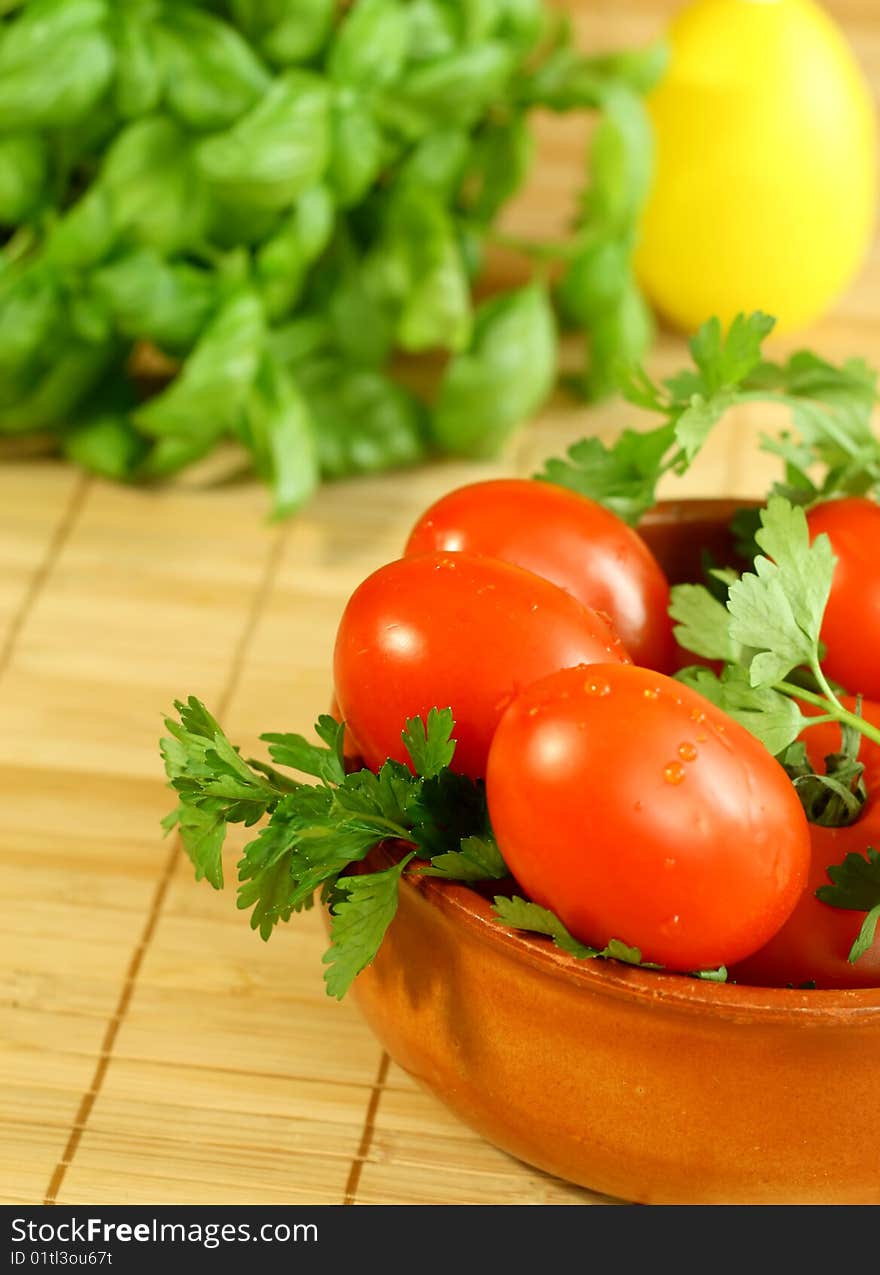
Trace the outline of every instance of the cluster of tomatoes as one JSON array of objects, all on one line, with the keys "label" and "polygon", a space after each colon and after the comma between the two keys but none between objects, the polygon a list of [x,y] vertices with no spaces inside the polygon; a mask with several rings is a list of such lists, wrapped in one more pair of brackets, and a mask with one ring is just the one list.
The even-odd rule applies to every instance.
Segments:
[{"label": "cluster of tomatoes", "polygon": [[[639,948],[643,960],[684,973],[727,966],[731,978],[760,985],[880,986],[880,943],[854,966],[846,960],[863,916],[819,902],[814,890],[848,851],[880,844],[880,804],[870,800],[857,824],[835,830],[810,825],[787,772],[753,735],[672,675],[689,658],[677,647],[669,614],[669,580],[642,536],[601,504],[540,480],[482,481],[451,492],[427,510],[414,526],[401,557],[370,575],[351,596],[340,622],[334,656],[334,693],[354,750],[368,768],[378,769],[388,758],[408,762],[400,735],[407,719],[450,706],[457,744],[451,768],[485,783],[490,819],[500,852],[528,898],[556,913],[574,937],[599,948],[616,939]],[[840,560],[829,610],[828,674],[863,688],[865,669],[853,669],[853,616],[840,618],[854,593],[846,567],[846,528],[829,526],[827,512],[816,512]],[[813,764],[840,748],[840,729],[824,722],[804,733]],[[826,507],[838,521],[848,504],[867,514],[876,541],[880,509],[868,501],[838,501]],[[880,780],[880,747],[863,745],[868,787]],[[865,527],[858,527],[850,547],[855,555],[866,553]],[[866,704],[865,714],[880,724],[880,708]]]}]

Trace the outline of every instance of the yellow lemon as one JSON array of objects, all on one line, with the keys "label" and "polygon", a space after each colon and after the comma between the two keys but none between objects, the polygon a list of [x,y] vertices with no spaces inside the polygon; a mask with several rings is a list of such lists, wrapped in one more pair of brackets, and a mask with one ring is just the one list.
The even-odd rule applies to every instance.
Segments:
[{"label": "yellow lemon", "polygon": [[656,309],[674,324],[691,332],[711,314],[728,323],[738,311],[761,309],[778,317],[778,331],[802,329],[827,310],[854,278],[863,263],[874,229],[877,156],[875,107],[867,84],[843,33],[813,0],[696,0],[681,11],[670,29],[671,60],[668,72],[648,100],[657,142],[656,173],[642,225],[635,266],[642,285]]}]

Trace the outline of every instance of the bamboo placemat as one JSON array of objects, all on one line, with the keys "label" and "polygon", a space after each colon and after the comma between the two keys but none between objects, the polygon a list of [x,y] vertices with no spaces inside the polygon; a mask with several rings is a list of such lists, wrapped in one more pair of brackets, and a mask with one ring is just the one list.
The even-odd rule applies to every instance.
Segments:
[{"label": "bamboo placemat", "polygon": [[[193,692],[205,700],[245,751],[258,749],[262,730],[305,730],[329,704],[332,636],[347,595],[375,567],[397,555],[420,510],[451,486],[496,474],[526,474],[588,431],[610,438],[633,414],[614,403],[588,413],[559,400],[514,440],[503,459],[490,465],[445,464],[324,488],[304,514],[280,526],[266,522],[266,492],[250,481],[210,485],[203,474],[162,491],[127,490],[82,476],[51,459],[8,461],[0,469],[0,833],[4,906],[0,945],[0,1202],[30,1204],[610,1203],[520,1164],[467,1130],[389,1061],[350,1004],[328,1000],[321,980],[324,933],[315,913],[297,918],[263,945],[230,897],[195,884],[178,843],[161,839],[157,823],[170,804],[155,746],[172,699]],[[767,415],[732,413],[677,492],[696,495],[754,495],[765,489],[773,466],[754,449]],[[803,339],[830,356],[861,354],[880,363],[880,261],[878,254],[834,315]],[[671,5],[644,2],[633,6],[583,6],[584,41],[641,39]],[[865,64],[880,69],[880,22],[871,19],[872,0],[834,5],[856,33]],[[680,339],[664,335],[652,357],[656,369],[675,368],[684,356]],[[516,211],[521,224],[547,212],[533,197]],[[563,153],[551,152],[543,172],[559,172]],[[240,842],[233,840],[225,856],[231,870]]]}]

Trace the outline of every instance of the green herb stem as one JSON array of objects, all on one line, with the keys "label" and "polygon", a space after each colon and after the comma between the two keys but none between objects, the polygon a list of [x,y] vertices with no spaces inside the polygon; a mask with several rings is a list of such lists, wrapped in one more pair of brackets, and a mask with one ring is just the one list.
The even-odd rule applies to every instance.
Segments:
[{"label": "green herb stem", "polygon": [[846,712],[828,681],[822,669],[817,656],[810,661],[810,667],[816,678],[817,682],[822,689],[825,695],[838,710]]},{"label": "green herb stem", "polygon": [[[880,745],[880,730],[857,714],[851,712],[842,706],[828,687],[828,696],[811,692],[787,681],[781,681],[775,685],[774,689],[796,700],[798,699],[826,710],[823,716],[810,719],[810,725],[824,721],[833,720],[850,726],[875,743]],[[822,676],[821,680],[827,687],[827,681]]]},{"label": "green herb stem", "polygon": [[538,261],[557,260],[570,261],[575,259],[580,249],[580,244],[576,241],[564,243],[542,242],[530,240],[491,228],[485,235],[485,241],[488,245],[512,251]]}]

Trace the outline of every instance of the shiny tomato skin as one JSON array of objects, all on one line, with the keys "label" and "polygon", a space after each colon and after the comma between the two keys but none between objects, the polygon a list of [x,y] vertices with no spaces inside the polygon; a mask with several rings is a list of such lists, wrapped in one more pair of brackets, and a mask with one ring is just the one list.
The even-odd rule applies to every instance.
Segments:
[{"label": "shiny tomato skin", "polygon": [[729,971],[730,978],[740,983],[757,986],[798,987],[811,983],[821,989],[880,988],[880,928],[868,951],[852,964],[846,959],[865,918],[864,912],[837,908],[816,898],[815,889],[830,883],[827,866],[840,864],[848,853],[864,853],[868,847],[880,848],[880,799],[879,795],[869,800],[856,824],[841,828],[827,828],[810,824],[812,854],[808,879],[797,905],[788,920],[766,945]]},{"label": "shiny tomato skin", "polygon": [[601,504],[554,484],[532,479],[497,479],[473,483],[450,492],[425,511],[411,532],[405,550],[407,554],[441,550],[476,552],[512,562],[554,582],[585,604],[608,614],[635,663],[669,673],[673,668],[675,646],[669,614],[669,582],[649,547],[633,528]]},{"label": "shiny tomato skin", "polygon": [[763,945],[792,912],[806,879],[811,847],[803,809],[784,770],[753,736],[695,692],[667,677],[633,666],[605,666],[559,672],[526,689],[503,715],[490,751],[486,788],[490,817],[502,853],[527,897],[555,912],[575,937],[600,948],[614,937],[641,950],[642,958],[682,972],[739,961]]},{"label": "shiny tomato skin", "polygon": [[837,561],[821,631],[826,650],[823,667],[826,674],[852,693],[880,700],[880,506],[870,499],[848,497],[821,503],[808,512],[807,519],[811,540],[823,532],[828,535]]},{"label": "shiny tomato skin", "polygon": [[334,655],[334,686],[339,708],[361,750],[366,766],[375,769],[388,758],[408,761],[400,736],[408,717],[426,716],[432,707],[453,709],[457,747],[451,768],[474,778],[483,778],[492,735],[504,709],[523,687],[559,667],[629,659],[618,637],[606,620],[548,581],[512,564],[465,553],[430,553],[397,560],[377,570],[360,585],[347,604],[338,629]]}]

